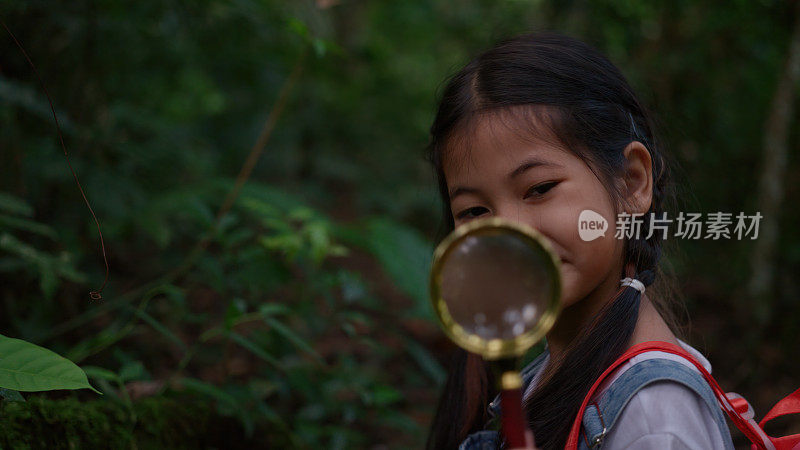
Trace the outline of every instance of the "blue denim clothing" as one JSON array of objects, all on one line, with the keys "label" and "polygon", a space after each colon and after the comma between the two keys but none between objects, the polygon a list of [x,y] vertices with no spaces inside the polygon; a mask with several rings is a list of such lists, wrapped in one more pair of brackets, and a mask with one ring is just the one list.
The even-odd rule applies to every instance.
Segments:
[{"label": "blue denim clothing", "polygon": [[[672,360],[661,358],[643,360],[633,365],[614,381],[600,398],[598,405],[590,404],[587,408],[582,419],[583,425],[578,449],[585,450],[602,448],[603,439],[612,429],[620,413],[637,391],[654,382],[668,380],[679,382],[699,395],[708,405],[723,436],[730,436],[725,417],[711,388],[701,375],[683,364]],[[493,450],[502,447],[498,432],[493,430],[482,430],[468,436],[459,446],[459,450]],[[524,392],[542,366],[548,352],[547,348],[545,351],[525,367],[521,373]],[[499,395],[488,405],[488,411],[493,418],[500,414]],[[726,450],[734,448],[729,439],[726,443]]]}]

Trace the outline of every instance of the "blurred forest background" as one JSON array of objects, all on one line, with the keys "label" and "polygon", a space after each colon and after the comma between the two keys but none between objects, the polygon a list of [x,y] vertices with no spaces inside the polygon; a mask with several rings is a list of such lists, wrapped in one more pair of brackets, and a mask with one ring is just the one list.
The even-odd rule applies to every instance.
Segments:
[{"label": "blurred forest background", "polygon": [[[800,386],[798,352],[800,267],[799,186],[797,103],[800,44],[795,1],[460,0],[340,1],[213,0],[164,2],[118,0],[57,2],[0,0],[0,16],[25,47],[52,97],[72,163],[101,224],[111,273],[101,301],[87,295],[102,284],[105,273],[97,230],[69,171],[44,91],[11,37],[4,30],[0,46],[0,333],[48,348],[80,365],[103,396],[87,390],[24,394],[25,402],[0,400],[0,446],[130,447],[419,448],[423,444],[452,348],[433,320],[426,289],[429,263],[441,217],[433,174],[422,156],[443,81],[474,55],[504,37],[544,28],[574,35],[600,48],[620,67],[660,121],[667,150],[676,158],[684,212],[763,213],[759,240],[683,240],[665,259],[676,275],[692,325],[686,340],[708,355],[722,388],[746,395],[760,419],[777,400]],[[788,420],[773,427],[775,433],[789,430]]]}]

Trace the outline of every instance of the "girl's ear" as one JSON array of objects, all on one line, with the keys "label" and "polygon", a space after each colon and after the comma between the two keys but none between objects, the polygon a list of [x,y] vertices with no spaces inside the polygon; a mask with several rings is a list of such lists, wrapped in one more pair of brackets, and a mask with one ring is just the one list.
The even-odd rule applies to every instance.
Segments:
[{"label": "girl's ear", "polygon": [[624,183],[623,194],[627,205],[629,205],[630,210],[625,212],[632,214],[638,213],[645,214],[650,208],[652,201],[652,160],[649,152],[645,146],[639,141],[632,141],[623,149],[623,154],[626,160],[623,178]]}]

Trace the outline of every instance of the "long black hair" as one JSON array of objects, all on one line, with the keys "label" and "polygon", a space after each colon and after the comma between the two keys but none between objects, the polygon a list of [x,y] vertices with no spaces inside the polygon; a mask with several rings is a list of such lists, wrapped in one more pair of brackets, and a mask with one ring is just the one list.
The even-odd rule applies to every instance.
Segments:
[{"label": "long black hair", "polygon": [[[579,40],[553,32],[527,33],[507,39],[476,57],[450,78],[444,90],[431,128],[427,156],[436,171],[445,219],[438,238],[443,237],[455,227],[442,163],[448,149],[463,142],[474,128],[475,119],[489,115],[516,120],[517,126],[529,128],[535,135],[550,134],[583,160],[604,184],[618,209],[624,200],[615,179],[623,175],[625,160],[623,149],[634,140],[645,145],[652,159],[653,192],[650,210],[645,215],[642,229],[647,231],[651,212],[660,218],[673,194],[669,166],[655,133],[654,121],[618,68],[594,48]],[[562,449],[581,402],[597,377],[627,348],[636,324],[640,300],[639,290],[628,287],[619,290],[617,294],[573,340],[559,360],[551,362],[525,405],[529,422],[539,449]],[[426,444],[431,449],[454,449],[470,433],[483,427],[487,420],[486,404],[494,394],[490,371],[478,356],[457,350]],[[672,299],[670,283],[664,281],[659,265],[663,243],[658,232],[648,239],[644,236],[625,240],[624,266],[633,265],[636,277],[647,286],[661,280],[652,302],[675,334],[682,335],[668,302]]]}]

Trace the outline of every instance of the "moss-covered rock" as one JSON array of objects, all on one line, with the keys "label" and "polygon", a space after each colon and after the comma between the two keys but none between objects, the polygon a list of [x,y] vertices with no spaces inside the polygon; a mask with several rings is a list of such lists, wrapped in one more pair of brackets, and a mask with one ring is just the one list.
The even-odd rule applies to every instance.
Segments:
[{"label": "moss-covered rock", "polygon": [[54,449],[59,448],[80,449],[111,448],[256,448],[271,447],[264,436],[270,434],[256,432],[254,437],[247,438],[242,427],[236,420],[218,415],[213,405],[189,399],[161,397],[146,398],[133,403],[132,408],[105,399],[81,402],[76,399],[53,400],[30,395],[27,402],[16,402],[0,401],[0,449],[6,450],[36,448]]}]

